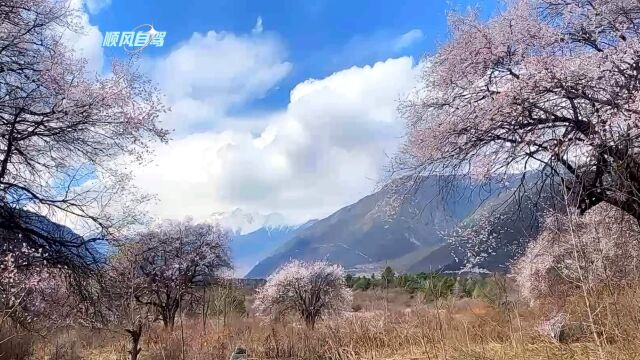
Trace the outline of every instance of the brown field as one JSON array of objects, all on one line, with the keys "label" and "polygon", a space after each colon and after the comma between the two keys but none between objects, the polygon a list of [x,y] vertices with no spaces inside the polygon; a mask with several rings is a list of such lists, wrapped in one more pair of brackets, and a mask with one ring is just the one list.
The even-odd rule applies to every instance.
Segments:
[{"label": "brown field", "polygon": [[[604,295],[591,300],[592,312],[596,314],[596,335],[601,346],[597,345],[586,316],[584,302],[578,298],[569,300],[564,304],[550,304],[531,306],[510,302],[506,304],[494,304],[490,301],[478,299],[453,299],[425,304],[419,298],[398,290],[391,291],[387,294],[381,291],[355,292],[353,305],[362,309],[339,318],[328,318],[319,323],[314,331],[309,331],[293,318],[278,324],[266,323],[250,314],[229,316],[225,324],[223,319],[208,319],[204,327],[202,320],[185,317],[171,333],[156,325],[152,326],[143,336],[141,359],[227,359],[236,346],[246,347],[250,359],[506,359],[640,359],[640,337],[636,334],[640,326],[640,289],[633,286],[613,296]],[[19,358],[40,359],[128,359],[126,337],[118,333],[92,332],[86,329],[69,329],[44,338],[32,335],[15,337],[3,343],[1,359]],[[559,343],[538,334],[537,326],[549,313],[561,306],[569,314],[570,322]]]}]

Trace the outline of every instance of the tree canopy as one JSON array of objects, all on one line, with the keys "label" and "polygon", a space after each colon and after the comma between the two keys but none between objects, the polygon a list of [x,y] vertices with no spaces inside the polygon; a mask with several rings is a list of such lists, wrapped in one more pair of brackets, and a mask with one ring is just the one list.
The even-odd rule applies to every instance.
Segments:
[{"label": "tree canopy", "polygon": [[570,189],[576,200],[574,206],[583,212],[602,202],[612,204],[640,220],[640,139],[640,4],[633,0],[519,0],[510,2],[502,13],[488,21],[482,21],[475,11],[465,15],[454,14],[450,16],[451,39],[432,57],[426,59],[420,85],[400,107],[408,128],[407,140],[395,165],[395,171],[414,174],[435,173],[469,174],[479,179],[489,179],[531,169],[544,169],[542,180],[557,179]]}]

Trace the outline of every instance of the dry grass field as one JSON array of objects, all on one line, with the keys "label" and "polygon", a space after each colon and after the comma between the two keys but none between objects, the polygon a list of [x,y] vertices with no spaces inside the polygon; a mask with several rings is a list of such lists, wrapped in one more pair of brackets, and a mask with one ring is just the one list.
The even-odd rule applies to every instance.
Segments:
[{"label": "dry grass field", "polygon": [[[236,347],[241,346],[247,349],[249,359],[403,359],[454,359],[467,360],[478,359],[640,359],[640,288],[631,287],[613,296],[604,293],[589,300],[596,316],[593,328],[588,320],[584,300],[580,298],[570,299],[563,303],[540,304],[533,306],[512,302],[497,304],[485,299],[451,299],[425,304],[418,295],[412,296],[400,290],[356,292],[354,296],[354,307],[358,310],[339,317],[323,319],[312,332],[293,318],[275,324],[267,323],[250,314],[229,316],[225,325],[222,319],[209,318],[204,327],[202,320],[187,317],[177,324],[173,332],[164,331],[161,326],[154,325],[143,335],[141,359],[227,359]],[[16,337],[2,344],[2,359],[26,357],[33,359],[128,359],[126,337],[118,333],[92,332],[85,329],[69,329],[47,337]],[[569,321],[563,329],[559,342],[539,334],[538,328],[541,321],[560,308],[568,314]],[[591,330],[596,328],[597,343]]]}]

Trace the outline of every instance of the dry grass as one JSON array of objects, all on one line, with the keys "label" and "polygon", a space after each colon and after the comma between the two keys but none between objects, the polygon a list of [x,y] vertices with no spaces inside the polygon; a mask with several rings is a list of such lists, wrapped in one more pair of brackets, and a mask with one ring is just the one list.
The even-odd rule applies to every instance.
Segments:
[{"label": "dry grass", "polygon": [[[224,327],[219,320],[209,319],[205,330],[201,321],[185,320],[182,328],[179,321],[172,334],[155,325],[145,333],[140,359],[182,359],[184,342],[184,359],[227,359],[236,346],[244,346],[252,359],[427,359],[431,360],[442,359],[478,360],[485,359],[640,359],[640,339],[635,333],[640,327],[640,288],[632,288],[614,297],[603,296],[599,301],[599,335],[605,342],[601,354],[583,323],[584,317],[579,298],[563,304],[572,321],[570,330],[562,343],[557,343],[538,334],[535,326],[558,304],[549,304],[532,307],[512,304],[506,308],[475,299],[450,300],[426,305],[404,293],[395,291],[389,294],[387,303],[385,294],[377,292],[357,293],[354,302],[362,306],[362,310],[340,318],[325,319],[311,332],[291,318],[287,323],[267,324],[253,317],[233,317]],[[111,333],[90,333],[70,330],[37,342],[32,348],[32,359],[127,359],[126,337]]]}]

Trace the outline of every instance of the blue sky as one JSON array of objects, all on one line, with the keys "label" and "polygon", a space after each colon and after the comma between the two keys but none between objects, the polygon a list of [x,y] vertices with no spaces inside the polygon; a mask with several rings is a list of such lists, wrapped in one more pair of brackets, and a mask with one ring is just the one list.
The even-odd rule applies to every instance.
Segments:
[{"label": "blue sky", "polygon": [[433,53],[447,38],[447,12],[478,5],[484,18],[496,13],[496,1],[461,0],[353,1],[318,0],[296,1],[205,0],[184,2],[157,0],[83,0],[87,36],[73,43],[102,72],[108,72],[109,58],[127,56],[122,48],[100,48],[102,37],[107,31],[128,31],[142,24],[152,23],[158,31],[167,31],[164,48],[144,48],[141,66],[160,87],[172,109],[163,119],[164,126],[175,130],[171,144],[158,146],[152,162],[147,167],[135,169],[136,183],[142,190],[157,194],[159,200],[153,210],[159,217],[183,217],[210,218],[213,213],[230,211],[237,208],[249,214],[282,214],[275,217],[289,223],[300,223],[310,218],[324,217],[374,191],[392,154],[401,143],[403,124],[396,111],[398,101],[417,85],[423,55]]},{"label": "blue sky", "polygon": [[[168,32],[164,48],[147,48],[147,56],[161,56],[191,37],[193,33],[205,33],[211,30],[228,32],[240,34],[250,32],[259,16],[263,21],[264,31],[272,33],[281,38],[287,46],[288,58],[293,64],[293,70],[280,84],[277,90],[258,102],[259,107],[274,108],[286,105],[291,88],[299,82],[309,78],[322,78],[344,68],[369,64],[395,56],[408,55],[417,58],[434,52],[438,44],[446,40],[447,34],[446,12],[454,9],[463,10],[470,6],[479,7],[486,18],[495,12],[496,1],[482,1],[409,0],[403,1],[377,0],[328,1],[312,0],[263,1],[247,0],[200,0],[187,2],[138,0],[112,0],[110,4],[92,16],[90,21],[106,31],[125,31],[141,24],[152,23],[157,29]],[[422,31],[422,37],[401,49],[384,48],[382,43],[413,30]],[[122,49],[114,48],[107,51],[106,56],[122,56]],[[250,109],[250,105],[239,111]]]}]

